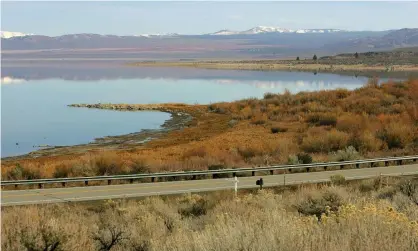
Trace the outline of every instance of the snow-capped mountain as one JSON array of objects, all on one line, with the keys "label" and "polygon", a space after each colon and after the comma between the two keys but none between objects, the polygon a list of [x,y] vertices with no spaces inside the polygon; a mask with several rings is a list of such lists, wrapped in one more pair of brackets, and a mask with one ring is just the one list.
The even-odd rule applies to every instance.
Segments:
[{"label": "snow-capped mountain", "polygon": [[6,39],[14,37],[20,37],[33,35],[35,34],[27,34],[20,32],[3,31],[0,31],[1,35],[1,38],[5,38]]},{"label": "snow-capped mountain", "polygon": [[246,31],[241,32],[241,34],[252,34],[267,33],[271,33],[273,32],[278,33],[291,32],[291,30],[283,28],[277,27],[259,26],[257,27],[255,27]]},{"label": "snow-capped mountain", "polygon": [[180,34],[176,33],[169,33],[161,34],[157,33],[155,34],[146,34],[134,35],[137,37],[145,37],[149,38],[158,37],[171,37],[180,36]]},{"label": "snow-capped mountain", "polygon": [[260,26],[258,26],[251,29],[243,31],[242,31],[220,30],[220,31],[213,33],[207,34],[210,35],[249,35],[254,34],[273,33],[326,33],[339,32],[343,32],[343,30],[335,29],[299,29],[295,30],[278,27]]}]

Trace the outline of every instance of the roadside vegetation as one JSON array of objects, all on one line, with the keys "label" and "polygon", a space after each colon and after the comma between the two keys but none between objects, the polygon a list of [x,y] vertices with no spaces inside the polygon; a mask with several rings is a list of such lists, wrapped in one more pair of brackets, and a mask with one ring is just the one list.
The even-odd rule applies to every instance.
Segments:
[{"label": "roadside vegetation", "polygon": [[73,251],[82,250],[130,250],[134,251],[169,250],[185,251],[194,250],[210,250],[219,251],[252,250],[256,251],[281,250],[343,251],[347,250],[382,251],[418,251],[418,180],[410,178],[379,178],[361,181],[344,182],[344,177],[335,177],[331,184],[310,185],[260,190],[240,190],[236,198],[231,191],[165,197],[153,197],[140,200],[127,200],[81,203],[65,203],[41,205],[6,207],[2,208],[2,225],[1,240],[2,250],[14,251],[27,250],[69,250]]},{"label": "roadside vegetation", "polygon": [[[409,80],[397,83],[393,82],[378,84],[377,79],[371,79],[364,87],[351,91],[343,89],[292,94],[288,91],[282,94],[266,93],[263,99],[251,98],[228,103],[220,103],[205,105],[170,105],[170,110],[185,112],[195,117],[183,129],[171,131],[161,138],[150,141],[143,146],[124,150],[96,150],[72,153],[66,150],[61,153],[58,148],[53,156],[2,161],[2,179],[29,179],[45,177],[57,177],[103,175],[184,170],[205,170],[215,166],[219,168],[234,168],[289,163],[299,163],[348,160],[386,156],[412,155],[418,153],[418,80]],[[113,105],[111,109],[144,109],[143,105]],[[109,105],[100,105],[96,107],[108,109]]]}]

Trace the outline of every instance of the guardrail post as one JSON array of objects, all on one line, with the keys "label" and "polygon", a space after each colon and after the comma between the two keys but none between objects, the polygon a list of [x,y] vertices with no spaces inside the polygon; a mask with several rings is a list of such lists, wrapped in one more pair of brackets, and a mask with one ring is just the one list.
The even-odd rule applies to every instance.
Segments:
[{"label": "guardrail post", "polygon": [[306,169],[307,172],[310,172],[310,168],[308,166]]},{"label": "guardrail post", "polygon": [[194,174],[192,177],[192,180],[196,180],[197,178],[196,174],[195,176]]},{"label": "guardrail post", "polygon": [[398,165],[402,165],[402,160],[398,160]]},{"label": "guardrail post", "polygon": [[130,179],[130,183],[132,184],[134,180],[135,179]]},{"label": "guardrail post", "polygon": [[325,166],[323,167],[325,171],[327,170],[327,166]]},{"label": "guardrail post", "polygon": [[108,181],[108,185],[111,185],[111,181],[113,181],[109,179]]},{"label": "guardrail post", "polygon": [[156,177],[152,177],[151,180],[153,182],[157,181],[156,180]]},{"label": "guardrail post", "polygon": [[385,163],[385,166],[389,166],[389,162],[387,161],[383,162]]},{"label": "guardrail post", "polygon": [[355,168],[360,168],[360,164],[358,163],[357,162],[355,166],[357,167]]},{"label": "guardrail post", "polygon": [[62,186],[65,187],[66,186],[66,182],[62,182]]},{"label": "guardrail post", "polygon": [[414,157],[413,162],[417,162],[417,158],[415,158]]},{"label": "guardrail post", "polygon": [[292,169],[289,168],[288,171],[290,174],[292,171]]},{"label": "guardrail post", "polygon": [[88,186],[88,180],[85,180],[84,182],[85,186]]},{"label": "guardrail post", "polygon": [[274,175],[274,170],[270,170],[270,175]]},{"label": "guardrail post", "polygon": [[233,172],[233,177],[236,177],[236,172]]},{"label": "guardrail post", "polygon": [[38,186],[41,190],[43,188],[43,184],[41,183],[39,183]]},{"label": "guardrail post", "polygon": [[18,185],[16,184],[14,186],[16,190],[18,187]]},{"label": "guardrail post", "polygon": [[343,169],[344,167],[344,165],[340,165],[340,169]]},{"label": "guardrail post", "polygon": [[255,176],[255,171],[252,171],[252,176]]}]

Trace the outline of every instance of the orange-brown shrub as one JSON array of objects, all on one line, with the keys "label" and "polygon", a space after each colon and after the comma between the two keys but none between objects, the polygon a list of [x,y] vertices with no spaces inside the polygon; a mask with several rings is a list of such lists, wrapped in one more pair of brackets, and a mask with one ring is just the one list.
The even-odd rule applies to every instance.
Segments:
[{"label": "orange-brown shrub", "polygon": [[301,145],[301,149],[307,152],[314,153],[323,152],[325,153],[342,149],[348,146],[349,138],[349,134],[334,129],[330,131],[322,134],[313,134],[308,132],[308,136],[304,137]]},{"label": "orange-brown shrub", "polygon": [[335,114],[323,113],[312,113],[314,114],[309,114],[306,119],[306,121],[310,124],[318,126],[335,126],[337,122],[337,117]]},{"label": "orange-brown shrub", "polygon": [[337,118],[336,128],[340,131],[349,132],[358,132],[367,128],[367,118],[363,118],[365,117],[357,114],[345,114]]},{"label": "orange-brown shrub", "polygon": [[359,151],[363,153],[372,152],[374,152],[380,150],[383,146],[383,142],[379,139],[375,137],[374,133],[373,133],[369,131],[366,131],[362,132],[360,131],[357,133],[352,134],[348,144],[354,147]]},{"label": "orange-brown shrub", "polygon": [[387,144],[388,149],[397,148],[402,148],[406,147],[413,142],[416,137],[417,133],[417,128],[405,123],[399,122],[395,122],[393,121],[388,124],[384,125],[383,129],[377,132],[377,137]]}]

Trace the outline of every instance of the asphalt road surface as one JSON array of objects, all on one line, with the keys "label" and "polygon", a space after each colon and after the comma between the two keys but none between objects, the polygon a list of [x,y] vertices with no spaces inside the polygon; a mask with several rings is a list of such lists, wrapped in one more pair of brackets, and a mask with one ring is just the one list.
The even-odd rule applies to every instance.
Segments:
[{"label": "asphalt road surface", "polygon": [[[94,186],[84,187],[52,188],[23,190],[1,191],[1,206],[5,206],[35,204],[97,200],[120,198],[125,198],[164,195],[221,190],[234,189],[234,178],[222,178],[220,179],[215,179],[184,181],[130,184],[122,185]],[[251,188],[256,187],[256,180],[262,177],[264,181],[264,187],[308,183],[316,183],[328,181],[332,175],[340,174],[344,176],[347,180],[371,178],[381,175],[389,176],[408,175],[413,175],[418,174],[418,164],[410,165],[386,167],[369,168],[303,173],[280,175],[245,177],[238,178],[238,188]]]}]

